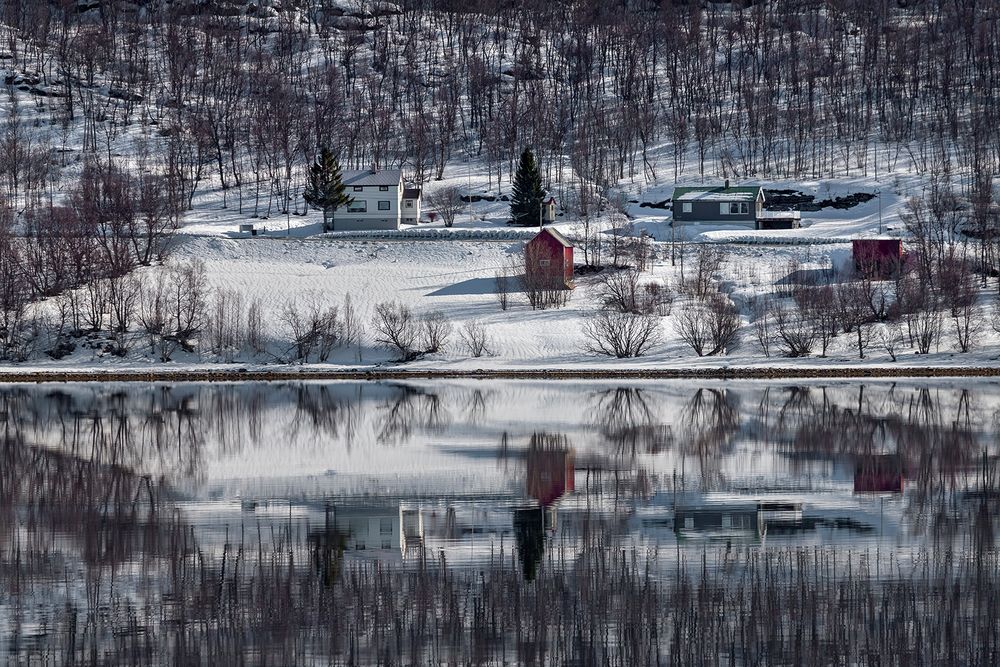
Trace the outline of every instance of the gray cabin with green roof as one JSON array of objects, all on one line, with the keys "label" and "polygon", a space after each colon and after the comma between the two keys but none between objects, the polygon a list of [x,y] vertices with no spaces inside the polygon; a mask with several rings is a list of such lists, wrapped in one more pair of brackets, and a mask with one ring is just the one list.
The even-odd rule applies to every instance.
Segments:
[{"label": "gray cabin with green roof", "polygon": [[764,198],[763,189],[759,186],[742,186],[730,187],[728,181],[724,186],[712,187],[678,187],[674,189],[672,200],[673,219],[679,223],[690,224],[706,223],[717,224],[738,224],[756,228],[758,219],[762,217]]}]

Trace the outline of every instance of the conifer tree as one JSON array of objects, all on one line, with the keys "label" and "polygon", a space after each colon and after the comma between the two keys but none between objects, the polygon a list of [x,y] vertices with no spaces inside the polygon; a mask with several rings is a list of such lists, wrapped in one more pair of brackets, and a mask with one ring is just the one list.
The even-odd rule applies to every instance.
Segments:
[{"label": "conifer tree", "polygon": [[541,219],[540,215],[542,204],[546,196],[532,151],[528,147],[521,155],[512,190],[511,205],[511,214],[515,224],[528,226],[533,225],[540,225]]},{"label": "conifer tree", "polygon": [[305,202],[315,209],[322,210],[324,215],[323,226],[324,231],[332,230],[336,210],[354,202],[354,198],[348,195],[342,179],[342,173],[338,160],[328,148],[323,147],[310,169],[309,176],[309,181],[303,195]]}]

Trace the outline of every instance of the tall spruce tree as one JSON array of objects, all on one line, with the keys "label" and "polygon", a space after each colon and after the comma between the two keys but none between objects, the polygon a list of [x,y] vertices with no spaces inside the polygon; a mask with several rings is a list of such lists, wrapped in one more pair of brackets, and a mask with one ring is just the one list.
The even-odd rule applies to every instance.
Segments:
[{"label": "tall spruce tree", "polygon": [[309,176],[309,181],[303,195],[305,202],[310,206],[323,212],[323,230],[327,231],[332,229],[332,224],[337,209],[349,205],[354,202],[354,198],[348,195],[342,177],[342,173],[338,160],[328,148],[323,147],[310,169]]},{"label": "tall spruce tree", "polygon": [[541,224],[541,207],[546,195],[537,167],[534,156],[530,148],[526,148],[521,155],[512,190],[511,205],[511,214],[515,224],[528,226]]}]

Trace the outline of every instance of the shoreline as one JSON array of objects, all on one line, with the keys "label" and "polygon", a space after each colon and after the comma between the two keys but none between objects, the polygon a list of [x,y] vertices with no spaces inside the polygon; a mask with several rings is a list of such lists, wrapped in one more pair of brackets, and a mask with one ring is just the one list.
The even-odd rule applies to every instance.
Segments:
[{"label": "shoreline", "polygon": [[725,367],[690,369],[663,368],[594,369],[547,369],[537,370],[515,369],[347,369],[343,370],[319,369],[272,370],[239,368],[229,369],[189,369],[56,371],[50,370],[0,371],[0,383],[11,384],[44,383],[147,382],[249,382],[324,380],[332,381],[435,380],[472,379],[527,380],[677,380],[692,379],[715,380],[847,379],[1000,378],[1000,367],[882,367],[849,367],[785,368]]}]

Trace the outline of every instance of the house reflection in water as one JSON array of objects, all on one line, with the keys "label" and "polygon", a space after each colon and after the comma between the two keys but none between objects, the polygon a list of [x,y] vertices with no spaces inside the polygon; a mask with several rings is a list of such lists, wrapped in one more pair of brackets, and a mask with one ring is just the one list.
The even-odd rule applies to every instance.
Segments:
[{"label": "house reflection in water", "polygon": [[759,501],[735,504],[709,504],[698,506],[677,507],[674,516],[674,530],[679,538],[699,534],[706,536],[733,537],[741,536],[754,537],[762,537],[767,534],[768,526],[788,528],[802,524],[802,507],[801,503]]},{"label": "house reflection in water", "polygon": [[423,515],[419,507],[405,507],[402,503],[399,508],[400,532],[400,550],[403,558],[413,555],[418,555],[424,546],[424,528]]},{"label": "house reflection in water", "polygon": [[351,551],[373,552],[381,558],[395,552],[404,541],[401,525],[402,512],[397,504],[387,504],[381,505],[342,505],[335,508],[334,520],[338,529],[346,536],[344,549]]}]

